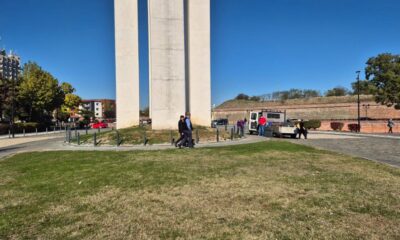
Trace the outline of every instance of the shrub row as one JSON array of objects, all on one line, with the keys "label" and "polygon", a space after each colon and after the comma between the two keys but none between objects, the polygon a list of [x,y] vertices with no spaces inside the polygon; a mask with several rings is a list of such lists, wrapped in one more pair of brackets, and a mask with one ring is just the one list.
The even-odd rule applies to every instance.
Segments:
[{"label": "shrub row", "polygon": [[332,130],[337,131],[342,131],[343,127],[344,127],[344,123],[340,122],[331,122],[330,125]]},{"label": "shrub row", "polygon": [[[41,131],[45,131],[47,126],[44,124],[33,122],[29,122],[25,123],[15,123],[14,125],[14,129],[15,133],[22,133],[24,130],[25,128],[25,132],[28,133],[36,132],[36,128],[39,132]],[[0,134],[8,134],[10,128],[9,124],[1,123],[0,124]]]},{"label": "shrub row", "polygon": [[[340,122],[331,122],[331,124],[330,125],[332,130],[337,131],[342,131],[344,126],[344,123]],[[347,126],[349,131],[354,132],[359,132],[361,129],[359,125],[355,123],[353,124],[348,124],[348,126]]]},{"label": "shrub row", "polygon": [[305,122],[304,121],[304,125],[306,129],[313,129],[315,130],[321,127],[321,121],[319,120],[310,120]]}]

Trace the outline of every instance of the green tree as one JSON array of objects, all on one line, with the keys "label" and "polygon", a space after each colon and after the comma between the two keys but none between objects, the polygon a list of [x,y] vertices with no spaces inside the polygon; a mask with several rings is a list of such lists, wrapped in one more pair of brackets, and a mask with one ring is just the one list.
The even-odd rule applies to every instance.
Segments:
[{"label": "green tree", "polygon": [[27,121],[41,121],[50,119],[52,112],[63,104],[64,100],[64,94],[58,83],[58,80],[49,73],[45,71],[38,65],[32,62],[27,62],[24,66],[23,70],[22,81],[18,89],[18,100],[22,107],[23,111],[20,115],[25,116]]},{"label": "green tree", "polygon": [[257,96],[253,96],[249,98],[250,101],[254,101],[257,102],[261,101],[261,97]]},{"label": "green tree", "polygon": [[344,87],[339,86],[337,87],[336,87],[327,91],[325,94],[325,96],[329,97],[334,96],[345,96],[349,94],[349,90],[348,89]]},{"label": "green tree", "polygon": [[64,94],[71,94],[75,92],[75,88],[73,88],[73,87],[70,83],[64,82],[63,82],[60,87],[61,87],[62,90]]},{"label": "green tree", "polygon": [[249,100],[250,97],[248,95],[242,93],[238,94],[235,98],[235,100]]},{"label": "green tree", "polygon": [[65,94],[65,97],[63,106],[71,111],[77,109],[82,100],[81,99],[79,96],[72,93],[67,93],[69,94]]},{"label": "green tree", "polygon": [[321,95],[319,91],[310,89],[307,89],[303,90],[303,97],[306,98],[320,97]]},{"label": "green tree", "polygon": [[400,55],[394,55],[387,53],[370,58],[367,62],[367,66],[365,69],[367,80],[370,80],[373,85],[375,86],[376,90],[374,94],[376,102],[377,102],[390,107],[394,105],[396,109],[400,109]]},{"label": "green tree", "polygon": [[[376,89],[376,88],[372,83],[371,81],[365,80],[360,80],[360,84],[359,89],[360,89],[359,93],[362,95],[371,95],[375,93]],[[352,93],[353,95],[357,95],[358,93],[358,83],[357,81],[352,83],[352,88],[353,92]]]}]

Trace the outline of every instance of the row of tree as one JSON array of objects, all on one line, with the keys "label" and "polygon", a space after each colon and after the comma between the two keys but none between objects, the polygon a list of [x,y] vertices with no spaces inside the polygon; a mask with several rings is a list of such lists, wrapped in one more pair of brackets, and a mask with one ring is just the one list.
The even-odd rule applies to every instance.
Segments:
[{"label": "row of tree", "polygon": [[[366,80],[354,81],[351,85],[352,91],[342,86],[335,87],[326,91],[324,95],[325,97],[338,96],[355,95],[359,94],[366,95],[374,95],[376,102],[389,106],[393,106],[397,109],[400,109],[400,55],[395,55],[387,53],[370,58],[365,69]],[[235,100],[266,101],[283,101],[291,99],[302,99],[306,98],[319,97],[323,96],[319,91],[310,89],[291,89],[287,91],[279,91],[259,96],[249,96],[242,93],[236,96]]]},{"label": "row of tree", "polygon": [[2,121],[10,121],[13,112],[16,119],[29,122],[49,122],[55,117],[57,120],[64,121],[68,119],[72,111],[78,108],[81,98],[75,94],[75,90],[71,84],[65,82],[61,83],[53,76],[48,72],[43,69],[37,64],[33,62],[28,62],[23,67],[22,72],[17,80],[4,79],[0,79],[0,117],[2,117]]}]

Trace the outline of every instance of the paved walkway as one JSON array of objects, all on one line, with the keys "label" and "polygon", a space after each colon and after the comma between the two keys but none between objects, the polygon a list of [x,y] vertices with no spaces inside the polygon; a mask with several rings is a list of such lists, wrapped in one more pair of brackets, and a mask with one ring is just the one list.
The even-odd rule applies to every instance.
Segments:
[{"label": "paved walkway", "polygon": [[386,136],[378,135],[374,136],[370,135],[348,134],[332,133],[311,133],[308,140],[301,139],[301,140],[290,139],[286,140],[298,144],[300,144],[315,147],[321,149],[332,151],[358,157],[388,164],[396,167],[400,167],[400,137]]},{"label": "paved walkway", "polygon": [[[39,139],[29,138],[25,138],[25,142],[18,144],[13,144],[3,147],[0,146],[0,159],[6,157],[16,154],[25,152],[48,151],[127,151],[150,150],[158,150],[175,149],[175,146],[171,146],[170,144],[149,145],[145,146],[141,145],[133,146],[122,146],[118,147],[114,146],[106,146],[96,147],[88,145],[76,146],[78,145],[71,145],[64,143],[65,137],[60,135],[52,138]],[[254,143],[269,140],[266,138],[255,136],[246,136],[248,137],[239,140],[229,141],[202,143],[197,144],[196,148],[228,146],[242,144]]]},{"label": "paved walkway", "polygon": [[[317,132],[319,133],[311,133],[308,140],[284,139],[284,141],[288,141],[293,143],[305,145],[354,156],[388,164],[393,166],[400,167],[400,137],[386,137],[381,135],[377,136],[353,134],[327,133]],[[89,146],[79,146],[69,145],[64,143],[64,134],[46,137],[43,136],[23,138],[23,143],[19,139],[14,142],[8,142],[12,140],[4,139],[0,140],[0,158],[2,158],[19,153],[25,152],[44,151],[126,151],[149,150],[155,150],[174,149],[175,147],[168,144],[163,145],[137,146],[130,147],[120,146],[122,147],[108,146],[97,147]],[[233,141],[224,141],[217,143],[201,143],[196,146],[197,148],[208,147],[215,147],[226,146],[259,142],[268,140],[265,138],[251,135],[241,140]]]}]

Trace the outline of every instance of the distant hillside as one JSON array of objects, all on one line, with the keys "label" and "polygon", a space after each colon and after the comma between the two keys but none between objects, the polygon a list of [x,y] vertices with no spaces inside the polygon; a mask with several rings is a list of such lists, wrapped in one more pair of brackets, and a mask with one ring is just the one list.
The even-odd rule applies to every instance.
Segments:
[{"label": "distant hillside", "polygon": [[[343,96],[341,97],[320,97],[304,99],[292,99],[284,101],[263,101],[259,102],[247,100],[229,100],[216,107],[216,110],[229,109],[243,109],[262,108],[266,108],[275,106],[296,105],[302,104],[303,105],[308,104],[312,105],[313,104],[324,104],[347,103],[352,103],[357,102],[357,96]],[[362,102],[374,101],[373,95],[361,95],[360,98]]]}]

